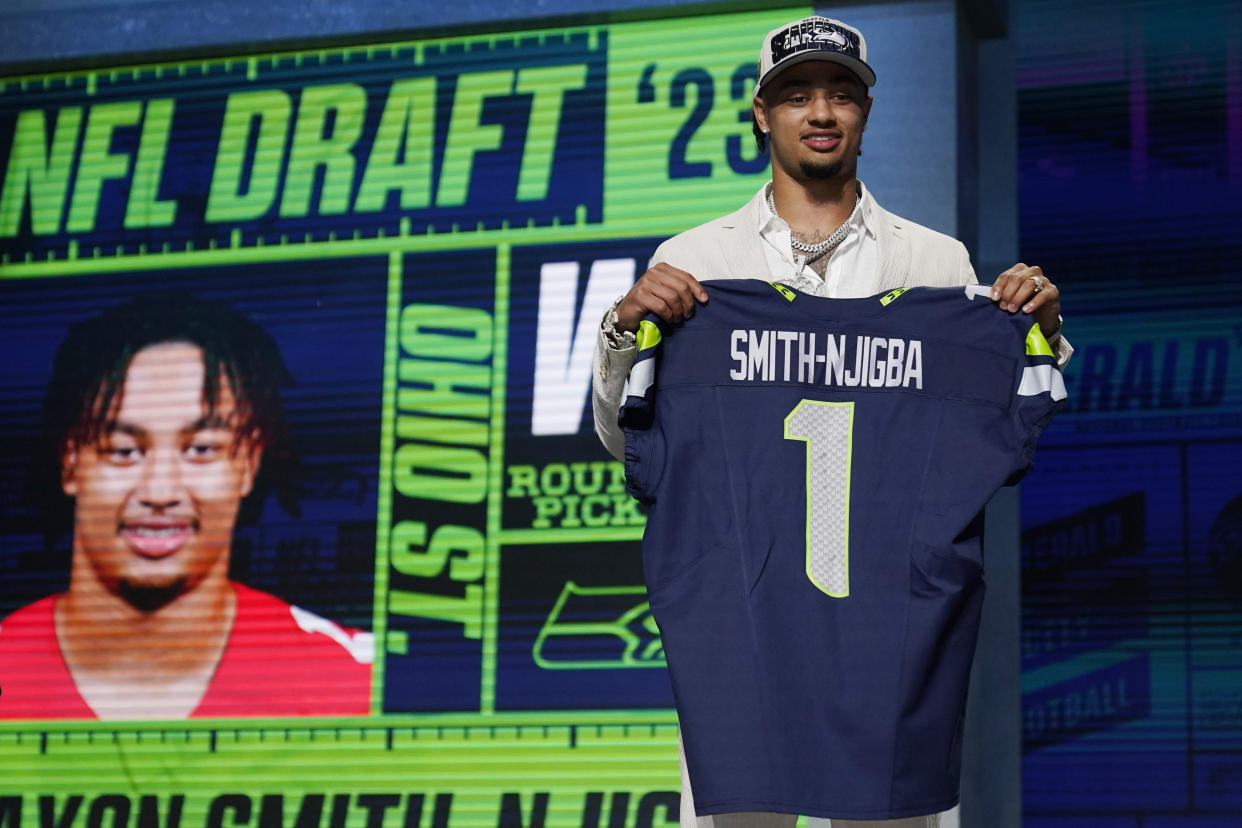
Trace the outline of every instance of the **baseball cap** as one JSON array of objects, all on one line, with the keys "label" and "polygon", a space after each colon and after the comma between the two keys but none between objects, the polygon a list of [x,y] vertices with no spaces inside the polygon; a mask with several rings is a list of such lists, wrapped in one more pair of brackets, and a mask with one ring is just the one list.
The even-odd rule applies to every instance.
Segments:
[{"label": "baseball cap", "polygon": [[875,73],[866,62],[867,48],[862,34],[859,30],[840,21],[822,16],[812,16],[779,27],[768,33],[760,50],[759,63],[759,79],[755,87],[755,94],[778,73],[791,66],[809,60],[820,60],[838,63],[853,71],[867,87],[873,86],[876,81]]}]

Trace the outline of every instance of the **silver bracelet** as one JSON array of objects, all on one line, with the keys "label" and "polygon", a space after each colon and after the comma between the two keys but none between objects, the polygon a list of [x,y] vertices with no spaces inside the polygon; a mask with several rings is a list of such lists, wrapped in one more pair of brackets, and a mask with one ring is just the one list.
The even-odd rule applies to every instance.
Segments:
[{"label": "silver bracelet", "polygon": [[616,330],[619,320],[617,309],[624,298],[624,294],[617,298],[605,314],[602,322],[601,329],[608,344],[615,349],[620,350],[634,346],[636,340],[634,332]]}]

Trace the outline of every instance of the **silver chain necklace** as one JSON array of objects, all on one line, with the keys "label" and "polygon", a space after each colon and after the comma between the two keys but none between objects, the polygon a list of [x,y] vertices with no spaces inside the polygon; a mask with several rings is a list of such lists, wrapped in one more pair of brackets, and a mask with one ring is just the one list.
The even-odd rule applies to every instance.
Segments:
[{"label": "silver chain necklace", "polygon": [[[795,251],[805,254],[809,260],[817,259],[839,246],[849,234],[852,226],[852,222],[857,212],[861,201],[860,197],[856,194],[856,202],[848,219],[832,234],[827,238],[815,244],[809,244],[801,241],[791,236],[791,246]],[[773,215],[779,216],[775,208],[773,194],[770,189],[767,195],[767,203]]]}]

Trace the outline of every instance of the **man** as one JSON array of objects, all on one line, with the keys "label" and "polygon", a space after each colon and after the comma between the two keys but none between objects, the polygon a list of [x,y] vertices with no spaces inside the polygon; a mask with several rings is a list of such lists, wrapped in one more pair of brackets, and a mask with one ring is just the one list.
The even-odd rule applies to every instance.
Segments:
[{"label": "man", "polygon": [[[967,252],[959,242],[894,215],[881,208],[857,178],[857,162],[872,102],[868,90],[875,82],[861,32],[841,22],[813,16],[772,30],[763,41],[753,105],[754,130],[760,149],[769,144],[773,178],[740,210],[674,237],[657,248],[651,267],[605,316],[595,351],[593,405],[597,433],[614,458],[624,457],[624,436],[616,421],[627,373],[635,358],[634,331],[648,313],[674,324],[689,318],[708,296],[697,280],[751,278],[778,281],[801,292],[829,298],[862,298],[905,287],[965,285],[976,281]],[[1058,290],[1037,268],[1018,263],[997,277],[989,296],[1005,312],[1027,314],[1034,318],[1062,365],[1073,351],[1060,335]],[[699,826],[793,826],[792,814],[747,813],[698,818]],[[696,825],[689,779],[683,755],[682,825]],[[936,813],[910,820],[862,821],[864,825],[917,826],[936,823]]]},{"label": "man", "polygon": [[124,303],[73,327],[57,352],[45,402],[45,471],[52,469],[74,525],[69,589],[18,610],[0,624],[0,663],[5,666],[0,718],[167,719],[205,717],[367,714],[369,708],[371,636],[346,629],[267,594],[231,581],[228,576],[233,530],[245,499],[257,507],[266,478],[278,478],[291,461],[279,388],[290,379],[275,342],[260,327],[223,303],[202,301],[184,294],[155,294]]}]

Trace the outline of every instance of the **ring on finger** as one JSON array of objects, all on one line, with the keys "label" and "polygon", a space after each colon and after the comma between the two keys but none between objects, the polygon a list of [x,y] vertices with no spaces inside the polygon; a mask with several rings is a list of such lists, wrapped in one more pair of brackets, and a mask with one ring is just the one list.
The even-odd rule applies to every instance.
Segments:
[{"label": "ring on finger", "polygon": [[1034,276],[1030,279],[1034,287],[1034,293],[1039,294],[1046,286],[1046,281],[1040,276]]}]

